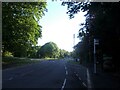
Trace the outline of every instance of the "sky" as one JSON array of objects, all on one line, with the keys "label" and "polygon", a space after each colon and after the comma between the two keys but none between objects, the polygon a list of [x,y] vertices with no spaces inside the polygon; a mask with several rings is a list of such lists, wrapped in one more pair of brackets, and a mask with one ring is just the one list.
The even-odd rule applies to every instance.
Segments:
[{"label": "sky", "polygon": [[[52,41],[52,42],[56,43],[59,48],[62,49],[69,51],[69,52],[73,50],[73,46],[79,42],[80,41],[78,37],[77,39],[79,28],[80,30],[80,23],[83,23],[85,20],[84,14],[86,13],[80,12],[80,13],[75,15],[75,18],[71,19],[70,20],[68,14],[66,14],[67,10],[67,4],[66,6],[62,6],[60,1],[58,2],[59,1],[55,2],[57,1],[52,2],[51,0],[47,2],[47,6],[48,12],[45,12],[45,16],[43,16],[39,23],[42,27],[42,38],[39,38],[38,41],[38,45],[42,46],[43,45],[48,42]],[[75,43],[74,45],[73,34],[75,34]]]}]

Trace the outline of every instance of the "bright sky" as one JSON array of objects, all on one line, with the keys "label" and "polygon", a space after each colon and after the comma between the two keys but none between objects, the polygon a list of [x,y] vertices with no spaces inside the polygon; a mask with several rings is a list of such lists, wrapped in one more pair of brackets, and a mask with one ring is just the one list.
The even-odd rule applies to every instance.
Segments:
[{"label": "bright sky", "polygon": [[55,2],[57,1],[52,2],[52,0],[51,0],[47,2],[48,5],[47,6],[48,12],[45,12],[45,17],[44,15],[40,21],[40,25],[42,26],[42,38],[39,38],[38,41],[38,45],[42,46],[43,45],[46,43],[51,41],[57,44],[60,49],[64,49],[68,51],[72,51],[73,49],[73,34],[75,34],[75,44],[76,44],[80,41],[78,37],[77,39],[79,28],[80,30],[80,23],[84,22],[85,21],[85,17],[83,15],[86,13],[80,13],[75,15],[75,18],[71,19],[70,20],[68,14],[66,14],[67,10],[67,6],[62,6],[60,1],[58,2],[59,1]]}]

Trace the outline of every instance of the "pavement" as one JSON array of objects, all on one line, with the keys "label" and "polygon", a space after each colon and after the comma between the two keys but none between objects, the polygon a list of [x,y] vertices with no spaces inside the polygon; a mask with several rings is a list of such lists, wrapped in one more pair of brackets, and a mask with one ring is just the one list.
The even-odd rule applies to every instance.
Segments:
[{"label": "pavement", "polygon": [[116,89],[120,90],[120,77],[116,77],[114,73],[109,72],[105,72],[101,69],[98,67],[96,71],[97,71],[95,75],[95,73],[92,72],[94,72],[93,65],[94,64],[90,64],[88,65],[87,66],[87,67],[89,71],[92,85],[92,89],[94,90],[99,88],[103,88],[101,89],[106,88],[116,90]]},{"label": "pavement", "polygon": [[83,81],[84,85],[85,86],[89,89],[91,90],[102,89],[106,88],[107,89],[111,89],[116,90],[116,89],[120,90],[120,77],[117,76],[119,75],[115,75],[115,73],[101,71],[103,70],[99,67],[97,67],[97,71],[95,75],[93,67],[94,65],[90,63],[91,64],[85,65],[76,65],[72,64],[70,65],[74,67],[70,67],[73,68],[74,71],[81,81]]}]

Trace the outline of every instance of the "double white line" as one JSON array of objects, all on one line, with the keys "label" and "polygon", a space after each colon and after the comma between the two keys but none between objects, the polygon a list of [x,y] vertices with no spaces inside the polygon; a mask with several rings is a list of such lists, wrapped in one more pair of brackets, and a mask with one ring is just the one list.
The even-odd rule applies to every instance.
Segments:
[{"label": "double white line", "polygon": [[68,75],[67,67],[65,65],[66,75]]},{"label": "double white line", "polygon": [[63,85],[61,89],[62,90],[64,89],[66,83],[66,79],[65,77]]},{"label": "double white line", "polygon": [[[61,90],[65,89],[64,88],[66,83],[66,79],[65,77]],[[65,66],[66,75],[68,75],[67,67]]]}]

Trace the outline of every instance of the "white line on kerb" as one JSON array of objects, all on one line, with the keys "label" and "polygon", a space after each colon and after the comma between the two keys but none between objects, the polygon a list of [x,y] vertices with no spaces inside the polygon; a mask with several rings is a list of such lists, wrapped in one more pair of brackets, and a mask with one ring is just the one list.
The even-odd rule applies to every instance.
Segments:
[{"label": "white line on kerb", "polygon": [[66,83],[66,79],[65,77],[63,85],[61,89],[62,90],[64,89]]},{"label": "white line on kerb", "polygon": [[91,84],[90,77],[88,69],[87,70],[87,80],[88,88],[92,88]]}]

